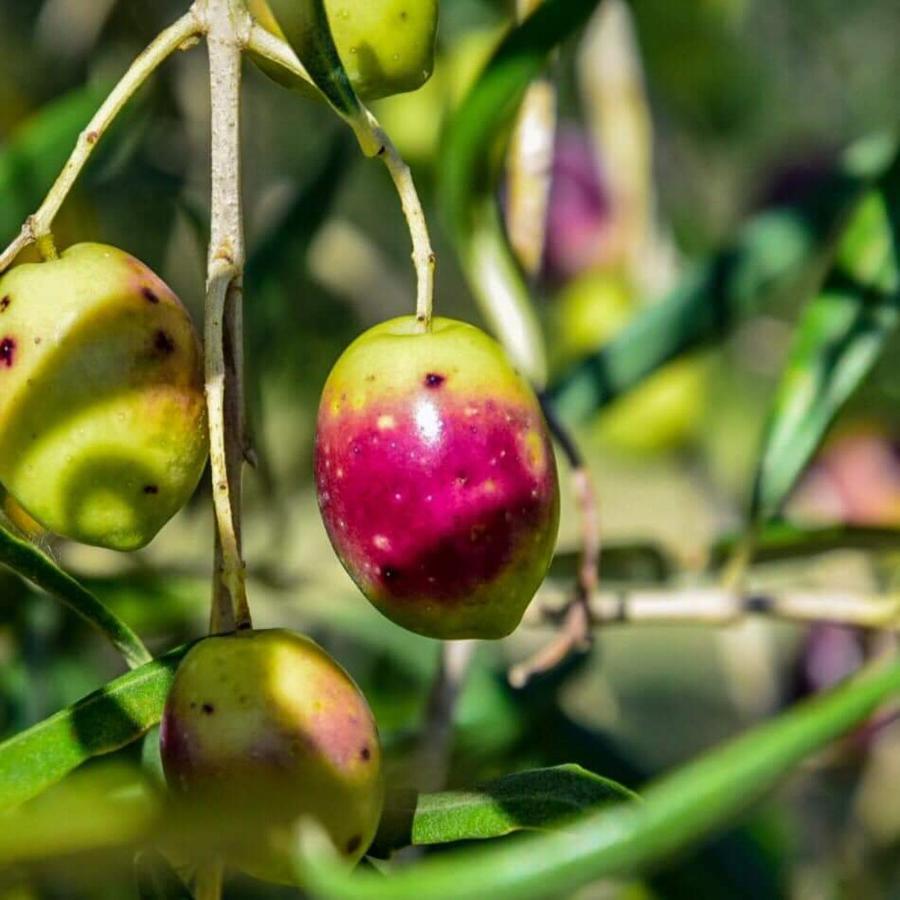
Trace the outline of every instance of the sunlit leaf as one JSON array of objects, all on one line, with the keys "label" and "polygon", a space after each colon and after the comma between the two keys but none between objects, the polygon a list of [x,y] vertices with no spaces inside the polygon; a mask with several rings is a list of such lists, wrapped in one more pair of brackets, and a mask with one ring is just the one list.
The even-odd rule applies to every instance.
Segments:
[{"label": "sunlit leaf", "polygon": [[900,156],[877,187],[863,198],[842,234],[835,262],[820,292],[806,305],[795,332],[788,360],[772,409],[754,487],[751,513],[754,519],[765,519],[777,513],[842,407],[874,367],[900,320]]},{"label": "sunlit leaf", "polygon": [[97,691],[0,744],[0,810],[8,809],[36,796],[91,758],[113,752],[137,739],[158,722],[179,661],[188,648],[181,647],[109,683]]},{"label": "sunlit leaf", "polygon": [[620,785],[575,765],[565,765],[551,768],[528,771],[509,775],[472,790],[460,790],[419,796],[412,824],[411,843],[418,845],[440,844],[456,841],[493,838],[524,830],[546,830],[565,823],[581,812],[617,801],[637,799],[634,794]]}]

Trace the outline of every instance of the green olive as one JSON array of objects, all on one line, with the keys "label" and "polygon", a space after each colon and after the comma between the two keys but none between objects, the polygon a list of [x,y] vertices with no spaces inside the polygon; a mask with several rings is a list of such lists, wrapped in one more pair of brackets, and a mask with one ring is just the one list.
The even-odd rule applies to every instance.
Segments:
[{"label": "green olive", "polygon": [[99,244],[79,244],[52,261],[17,266],[0,279],[0,482],[23,510],[48,530],[80,542],[127,551],[146,545],[189,498],[197,484],[208,456],[202,358],[198,338],[187,311],[168,287],[141,262],[119,249]]},{"label": "green olive", "polygon": [[322,828],[343,860],[353,865],[369,848],[380,818],[383,801],[380,743],[375,722],[364,696],[346,672],[324,650],[307,637],[284,630],[264,630],[209,638],[194,646],[180,664],[164,712],[160,735],[161,756],[168,783],[177,797],[224,824],[239,823],[239,846],[230,858],[240,868],[268,881],[294,882],[288,847],[296,825],[303,818],[310,818]]},{"label": "green olive", "polygon": [[[324,0],[329,23],[340,58],[358,96],[365,101],[416,90],[428,80],[433,69],[439,0]],[[266,0],[249,0],[249,9],[258,23],[272,33],[282,38],[303,21],[303,3],[296,2],[297,23],[287,20],[295,14],[290,10],[278,21]],[[282,84],[309,94],[312,90],[308,83],[291,75],[269,61],[254,55],[254,59],[266,73]]]}]

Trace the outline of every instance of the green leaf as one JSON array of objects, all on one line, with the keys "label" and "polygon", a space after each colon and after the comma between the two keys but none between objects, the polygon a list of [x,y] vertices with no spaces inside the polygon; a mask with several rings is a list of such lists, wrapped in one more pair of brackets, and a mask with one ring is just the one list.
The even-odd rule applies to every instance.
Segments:
[{"label": "green leaf", "polygon": [[900,660],[882,660],[832,691],[804,703],[653,784],[643,793],[643,803],[621,803],[571,822],[564,832],[521,836],[514,842],[446,853],[386,877],[348,874],[321,856],[304,858],[302,865],[304,882],[316,897],[409,900],[477,900],[494,895],[508,900],[562,896],[596,879],[635,874],[725,826],[804,759],[870,715],[882,703],[900,693]]},{"label": "green leaf", "polygon": [[831,423],[879,359],[900,318],[900,154],[877,187],[866,195],[854,212],[841,237],[834,264],[820,292],[806,306],[797,325],[788,359],[771,411],[754,486],[751,509],[752,519],[759,521],[777,514],[798,478],[821,443]]},{"label": "green leaf", "polygon": [[616,801],[637,799],[636,795],[617,783],[588,771],[577,765],[571,764],[508,775],[473,790],[446,792],[419,796],[416,806],[410,842],[416,845],[430,845],[466,840],[494,838],[524,830],[546,830],[565,822],[580,812]]},{"label": "green leaf", "polygon": [[315,85],[339,114],[349,120],[360,114],[360,103],[341,61],[328,21],[328,17],[323,0],[268,0],[270,7],[283,31],[286,38]]},{"label": "green leaf", "polygon": [[102,86],[96,86],[80,88],[45,106],[20,126],[0,148],[0,239],[3,245],[18,231],[26,217],[33,212],[43,195],[49,188],[75,144],[79,134],[107,93]]},{"label": "green leaf", "polygon": [[708,261],[692,269],[667,297],[652,305],[606,345],[565,372],[552,383],[547,394],[560,413],[571,418],[586,418],[624,393],[676,356],[705,344],[731,331],[741,320],[758,310],[766,298],[790,285],[828,249],[836,231],[870,185],[886,170],[896,150],[895,141],[874,137],[850,147],[842,165],[810,201],[803,205],[769,211],[752,218],[740,231],[733,244]]},{"label": "green leaf", "polygon": [[14,535],[0,524],[0,563],[58,599],[99,632],[120,652],[130,667],[134,668],[150,661],[152,656],[140,639],[129,627],[77,581],[57,566],[52,559],[28,541]]},{"label": "green leaf", "polygon": [[189,648],[183,646],[132,671],[43,721],[0,744],[0,810],[12,808],[39,794],[91,758],[110,753],[136,740],[159,721],[179,661]]},{"label": "green leaf", "polygon": [[441,162],[441,202],[471,287],[489,327],[501,339],[516,364],[539,387],[546,382],[546,362],[543,340],[532,304],[529,287],[511,251],[498,212],[495,197],[494,146],[509,128],[531,81],[542,71],[552,50],[586,22],[599,0],[546,0],[532,15],[509,33],[447,127]]}]

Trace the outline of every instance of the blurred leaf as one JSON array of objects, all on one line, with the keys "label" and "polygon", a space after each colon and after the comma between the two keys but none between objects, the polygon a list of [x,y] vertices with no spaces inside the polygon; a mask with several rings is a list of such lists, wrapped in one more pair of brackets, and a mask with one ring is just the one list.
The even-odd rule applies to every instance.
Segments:
[{"label": "blurred leaf", "polygon": [[750,516],[756,521],[776,515],[840,410],[876,363],[900,318],[900,155],[879,185],[863,198],[842,234],[835,262],[820,292],[805,307],[795,332],[786,367],[772,407],[754,485]]},{"label": "blurred leaf", "polygon": [[595,774],[577,765],[564,765],[556,767],[529,771],[509,775],[470,791],[453,791],[419,796],[412,825],[411,844],[429,845],[468,840],[494,838],[524,830],[544,830],[559,826],[580,812],[615,801],[638,799],[632,792],[615,782]]},{"label": "blurred leaf", "polygon": [[63,778],[88,759],[115,751],[137,739],[160,720],[164,704],[178,664],[189,647],[183,646],[113,681],[72,705],[0,744],[0,810],[9,809],[37,795]]},{"label": "blurred leaf", "polygon": [[10,139],[0,147],[0,241],[4,244],[15,235],[27,216],[33,213],[43,194],[48,190],[74,147],[79,134],[104,98],[107,92],[101,84],[79,88],[45,106],[13,133]]},{"label": "blurred leaf", "polygon": [[496,140],[508,130],[530,83],[543,70],[550,52],[585,23],[599,0],[546,0],[532,15],[507,35],[446,129],[440,168],[442,204],[461,260],[487,322],[515,362],[534,383],[542,386],[546,379],[546,362],[543,341],[533,308],[528,285],[512,253],[501,222],[495,198],[496,173],[492,164]]},{"label": "blurred leaf", "polygon": [[[765,523],[757,533],[754,544],[753,563],[762,563],[804,558],[836,550],[858,549],[875,552],[896,551],[900,537],[900,529],[842,525],[817,528],[800,527],[787,522],[775,520]],[[743,531],[719,540],[711,551],[710,566],[716,568],[728,562],[744,538]]]},{"label": "blurred leaf", "polygon": [[900,692],[900,660],[881,660],[839,687],[793,709],[660,780],[643,792],[644,803],[622,803],[572,822],[564,832],[522,836],[516,842],[448,853],[383,878],[353,876],[317,857],[303,860],[305,882],[316,896],[334,898],[376,898],[428,900],[451,897],[455,900],[477,900],[494,894],[508,900],[558,896],[596,879],[638,872],[724,826],[804,759],[871,714],[879,705]]},{"label": "blurred leaf", "polygon": [[835,233],[873,180],[884,172],[895,152],[895,142],[875,137],[850,147],[843,165],[807,204],[768,211],[753,218],[741,229],[733,245],[692,270],[662,302],[655,303],[602,348],[568,370],[551,384],[548,395],[562,415],[584,419],[633,387],[672,358],[729,333],[737,323],[758,309],[765,298],[783,288],[820,257],[832,242]]},{"label": "blurred leaf", "polygon": [[49,557],[28,541],[14,535],[0,524],[0,562],[38,587],[48,592],[62,602],[105,637],[122,655],[130,667],[134,668],[150,661],[152,657],[140,639],[127,625],[73,578],[57,566]]},{"label": "blurred leaf", "polygon": [[0,813],[0,864],[48,859],[73,853],[119,847],[141,839],[158,823],[161,810],[161,797],[130,768],[118,764],[110,764],[94,770],[79,772],[39,798],[11,812]]}]

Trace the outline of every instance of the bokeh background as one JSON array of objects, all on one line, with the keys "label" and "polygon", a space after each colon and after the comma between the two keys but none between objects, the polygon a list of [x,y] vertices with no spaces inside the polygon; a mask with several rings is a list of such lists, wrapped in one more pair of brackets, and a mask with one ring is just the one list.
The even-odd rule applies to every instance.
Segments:
[{"label": "bokeh background", "polygon": [[[652,150],[656,256],[626,273],[618,247],[624,214],[609,201],[616,182],[596,138],[599,111],[593,107],[575,41],[553,63],[561,107],[547,245],[535,295],[556,373],[603,343],[694,264],[720,248],[758,210],[811,197],[848,144],[896,125],[900,12],[893,1],[637,0],[632,7],[644,95],[635,101],[653,128],[636,155]],[[405,224],[384,167],[361,156],[350,133],[326,107],[278,87],[248,62],[245,74],[244,170],[249,263],[245,286],[249,392],[258,466],[247,473],[246,547],[255,625],[293,627],[313,634],[351,670],[377,712],[395,784],[409,781],[438,646],[386,622],[361,598],[331,552],[316,510],[311,474],[313,418],[324,377],[344,346],[366,326],[413,309],[414,283]],[[547,641],[550,631],[532,625],[499,644],[479,647],[459,705],[448,784],[464,785],[526,767],[574,761],[638,789],[643,782],[857,668],[882,638],[835,626],[804,627],[753,620],[730,628],[614,626],[599,633],[595,649],[519,691],[507,685],[506,670]],[[588,421],[572,422],[597,481],[609,558],[607,584],[705,584],[725,542],[741,525],[769,402],[807,285],[771,298],[723,341],[677,361]],[[639,883],[584,889],[578,897],[879,898],[900,896],[899,730],[895,724],[871,724],[811,763],[733,827]],[[205,55],[198,49],[175,57],[136,99],[103,143],[57,222],[58,244],[95,240],[121,245],[160,272],[200,320],[208,208],[208,102]],[[179,0],[4,0],[0,5],[0,241],[7,242],[43,197],[79,129],[126,66],[155,33],[184,9]],[[871,593],[890,585],[896,561],[889,533],[900,525],[899,391],[895,346],[844,412],[786,508],[793,524],[851,524],[881,529],[878,544],[757,566],[752,577],[762,587],[797,584]],[[498,0],[443,0],[434,79],[418,93],[377,103],[376,112],[412,165],[429,217],[439,259],[437,305],[441,314],[481,321],[437,206],[442,129],[510,20],[510,8]],[[208,614],[213,519],[206,484],[147,550],[124,556],[37,538],[160,651],[203,632]],[[0,569],[0,738],[27,727],[119,673],[119,659],[57,604]],[[40,870],[0,890],[2,898],[131,896],[128,874],[98,864]],[[578,522],[566,498],[553,590],[570,586]],[[230,885],[228,897],[281,896],[280,891],[246,879]]]}]

